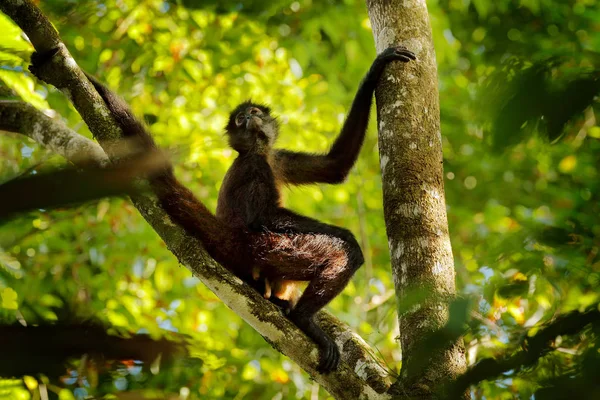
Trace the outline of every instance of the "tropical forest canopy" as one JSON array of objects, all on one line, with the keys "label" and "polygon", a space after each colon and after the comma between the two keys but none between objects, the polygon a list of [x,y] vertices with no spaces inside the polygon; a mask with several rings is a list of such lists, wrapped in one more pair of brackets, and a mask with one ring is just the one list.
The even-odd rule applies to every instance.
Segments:
[{"label": "tropical forest canopy", "polygon": [[[447,208],[459,293],[472,301],[466,341],[469,363],[507,350],[534,327],[561,313],[584,309],[599,301],[600,271],[600,127],[597,123],[600,61],[600,4],[594,0],[471,0],[428,1],[438,65]],[[376,55],[366,5],[361,0],[299,1],[159,1],[155,0],[77,1],[48,0],[38,4],[56,27],[78,64],[119,92],[145,120],[161,147],[168,149],[180,180],[214,211],[220,183],[235,154],[228,147],[223,132],[229,110],[248,97],[271,105],[283,125],[278,145],[295,150],[325,151],[338,133],[361,78]],[[196,399],[283,399],[327,397],[300,368],[278,353],[180,264],[128,200],[119,196],[70,207],[24,213],[0,224],[0,324],[104,324],[114,333],[148,333],[153,339],[186,340],[189,355],[168,366],[149,368],[136,361],[112,363],[71,360],[65,373],[0,379],[0,399],[39,399],[39,386],[62,399],[104,396],[138,390],[164,397]],[[393,375],[401,368],[397,316],[403,305],[396,304],[383,213],[375,112],[358,162],[346,184],[286,189],[284,202],[295,211],[352,229],[364,249],[366,263],[343,293],[327,308],[378,350]],[[529,398],[536,391],[584,367],[599,368],[598,341],[587,331],[560,339],[559,348],[516,377],[509,373],[498,380],[481,383],[474,393],[475,398]],[[63,94],[39,82],[27,70],[32,47],[10,19],[0,14],[0,84],[34,106],[64,118],[67,125],[87,137],[92,135]],[[66,166],[66,161],[18,134],[0,134],[0,182]]]}]

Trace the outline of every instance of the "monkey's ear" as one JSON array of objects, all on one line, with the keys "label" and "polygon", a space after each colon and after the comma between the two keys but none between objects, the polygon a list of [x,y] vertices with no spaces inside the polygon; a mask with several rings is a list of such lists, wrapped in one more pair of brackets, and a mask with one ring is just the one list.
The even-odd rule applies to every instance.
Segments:
[{"label": "monkey's ear", "polygon": [[258,104],[258,108],[266,114],[271,115],[271,108],[269,106],[262,104]]}]

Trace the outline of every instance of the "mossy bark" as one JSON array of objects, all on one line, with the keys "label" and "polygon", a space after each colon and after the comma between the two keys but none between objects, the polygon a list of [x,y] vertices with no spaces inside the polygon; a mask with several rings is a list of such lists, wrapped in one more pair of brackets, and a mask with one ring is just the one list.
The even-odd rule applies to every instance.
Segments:
[{"label": "mossy bark", "polygon": [[367,0],[369,14],[378,53],[390,46],[403,45],[417,55],[418,61],[407,63],[394,63],[389,66],[376,91],[380,160],[383,183],[384,212],[391,256],[392,270],[399,307],[400,339],[402,350],[401,386],[403,392],[411,397],[429,398],[441,382],[465,372],[466,364],[462,340],[447,348],[434,353],[424,368],[416,350],[428,334],[443,327],[448,319],[448,303],[455,295],[455,274],[446,213],[443,173],[443,164],[436,62],[427,8],[425,0]]}]

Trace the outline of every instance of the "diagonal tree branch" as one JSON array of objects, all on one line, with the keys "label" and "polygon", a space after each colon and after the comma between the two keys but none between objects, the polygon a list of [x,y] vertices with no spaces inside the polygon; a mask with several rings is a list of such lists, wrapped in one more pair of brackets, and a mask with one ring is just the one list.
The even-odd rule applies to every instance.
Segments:
[{"label": "diagonal tree branch", "polygon": [[20,133],[31,138],[49,150],[62,156],[76,165],[81,167],[94,166],[103,167],[109,163],[108,157],[100,145],[70,129],[61,121],[50,118],[29,104],[21,101],[13,100],[0,100],[0,130],[11,132]]},{"label": "diagonal tree branch", "polygon": [[575,311],[558,317],[533,336],[524,339],[521,343],[521,350],[495,358],[482,359],[454,381],[448,396],[450,400],[470,387],[482,381],[495,378],[503,373],[513,370],[517,370],[535,364],[540,358],[553,349],[553,342],[557,336],[579,333],[588,324],[598,325],[600,321],[600,305],[596,304],[584,312]]},{"label": "diagonal tree branch", "polygon": [[[242,281],[209,257],[198,240],[188,235],[178,226],[173,224],[153,196],[135,195],[131,199],[142,215],[161,237],[179,261],[189,269],[227,305],[258,331],[275,348],[291,358],[336,398],[388,398],[379,394],[389,388],[389,378],[386,372],[372,356],[373,352],[363,340],[327,312],[319,314],[319,321],[325,330],[332,335],[341,349],[344,362],[337,371],[324,375],[319,374],[315,369],[319,349],[294,325],[280,314],[279,310]],[[60,49],[43,71],[36,71],[44,80],[58,88],[69,98],[107,154],[112,158],[118,157],[115,145],[121,136],[121,131],[112,118],[101,99],[73,59],[48,20],[30,0],[3,0],[0,4],[0,9],[16,22],[27,35],[38,52],[44,52],[56,48]]]}]

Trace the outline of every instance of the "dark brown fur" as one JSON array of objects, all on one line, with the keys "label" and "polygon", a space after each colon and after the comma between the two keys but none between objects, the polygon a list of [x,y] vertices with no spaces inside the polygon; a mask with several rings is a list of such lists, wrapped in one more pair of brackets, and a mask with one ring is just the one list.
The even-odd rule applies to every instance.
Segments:
[{"label": "dark brown fur", "polygon": [[[313,315],[340,293],[363,262],[363,255],[355,238],[348,230],[325,224],[283,208],[280,201],[279,187],[284,184],[338,183],[344,180],[357,158],[366,132],[373,92],[386,64],[394,60],[406,62],[416,57],[403,47],[388,49],[378,56],[360,86],[341,132],[327,154],[311,154],[272,149],[278,133],[278,124],[268,107],[248,101],[241,104],[231,113],[226,129],[230,145],[240,153],[226,175],[220,192],[216,215],[212,214],[190,191],[176,180],[171,167],[150,180],[162,205],[173,220],[202,241],[210,255],[220,263],[285,309],[290,310],[288,317],[321,347],[319,370],[326,372],[336,368],[339,361],[339,351],[335,343],[313,320]],[[126,103],[95,79],[88,75],[127,137],[136,138],[143,150],[156,149],[154,141],[143,125],[134,117]],[[299,299],[293,294],[296,281],[307,281],[308,286]]]}]

